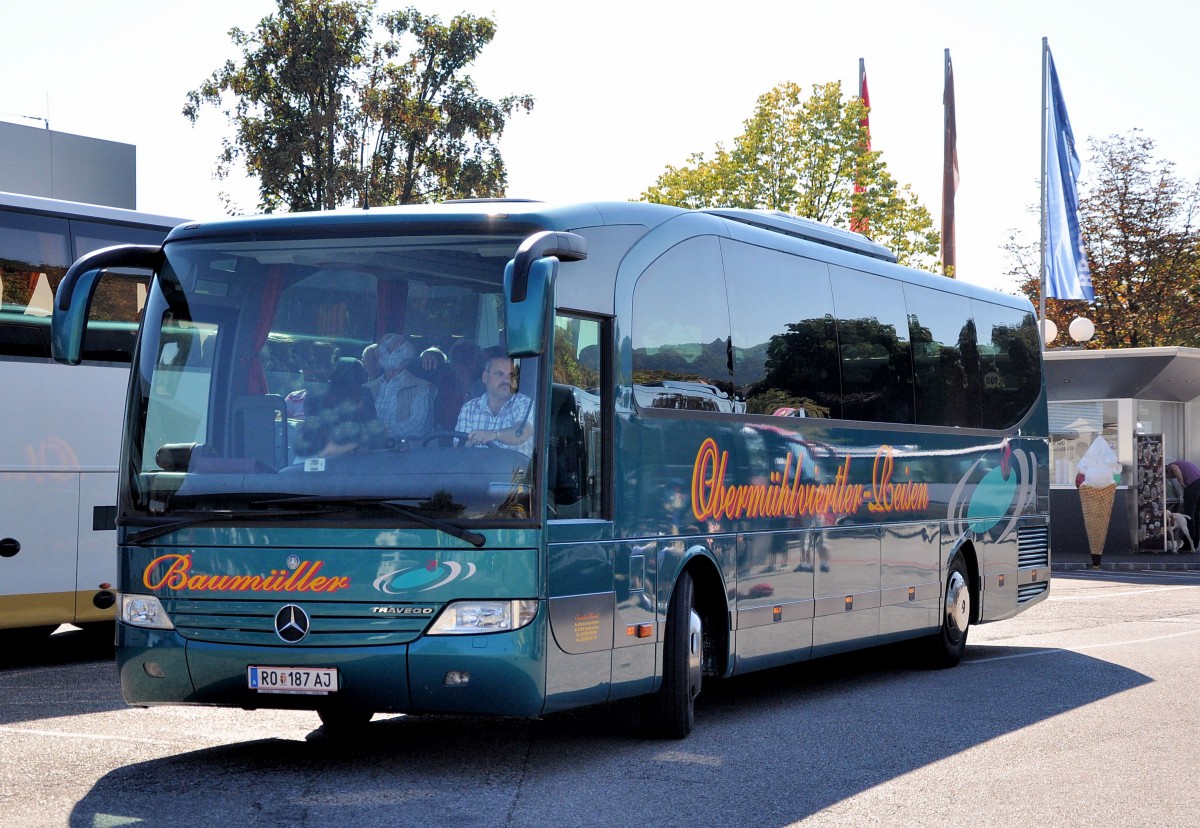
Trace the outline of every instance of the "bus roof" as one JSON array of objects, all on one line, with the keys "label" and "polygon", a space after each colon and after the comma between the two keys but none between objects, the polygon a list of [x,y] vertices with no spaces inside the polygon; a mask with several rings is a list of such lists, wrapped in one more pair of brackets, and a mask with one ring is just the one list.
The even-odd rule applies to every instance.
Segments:
[{"label": "bus roof", "polygon": [[184,223],[188,219],[171,217],[114,207],[6,192],[0,192],[0,209],[72,218],[89,219],[135,225],[168,228]]},{"label": "bus roof", "polygon": [[405,234],[436,225],[441,232],[452,227],[465,233],[523,234],[541,230],[572,231],[588,227],[621,225],[642,227],[646,232],[671,219],[688,214],[710,216],[712,221],[726,225],[719,235],[738,236],[726,222],[747,228],[749,233],[765,232],[795,240],[814,254],[821,249],[829,252],[818,257],[833,263],[863,267],[862,256],[876,263],[863,268],[883,275],[1004,304],[1023,307],[1029,300],[899,264],[893,251],[858,233],[777,211],[736,208],[713,208],[699,211],[645,202],[607,202],[555,203],[521,199],[465,199],[438,203],[234,217],[183,224],[171,232],[166,242],[251,235],[260,239],[300,232],[366,235],[395,233],[402,222]]}]

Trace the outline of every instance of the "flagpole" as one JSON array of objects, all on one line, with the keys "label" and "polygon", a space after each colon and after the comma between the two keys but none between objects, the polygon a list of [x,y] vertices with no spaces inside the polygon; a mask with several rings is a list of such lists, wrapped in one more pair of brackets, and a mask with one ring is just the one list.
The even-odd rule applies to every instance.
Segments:
[{"label": "flagpole", "polygon": [[1047,244],[1047,124],[1048,102],[1047,98],[1048,80],[1048,37],[1042,37],[1041,74],[1042,82],[1040,162],[1040,281],[1039,302],[1040,326],[1042,330],[1043,349],[1045,347],[1047,268],[1046,250]]},{"label": "flagpole", "polygon": [[947,47],[944,52],[944,149],[941,248],[943,275],[956,278],[955,199],[955,195],[958,183],[958,170],[956,124],[952,65],[950,55],[950,51]]}]

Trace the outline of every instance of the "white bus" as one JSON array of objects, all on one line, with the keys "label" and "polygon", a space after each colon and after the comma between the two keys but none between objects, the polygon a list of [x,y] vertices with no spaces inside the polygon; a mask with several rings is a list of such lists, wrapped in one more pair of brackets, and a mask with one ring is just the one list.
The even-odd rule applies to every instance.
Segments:
[{"label": "white bus", "polygon": [[0,192],[0,630],[7,638],[37,636],[65,623],[111,622],[116,578],[116,472],[131,354],[149,275],[128,271],[106,281],[93,301],[85,344],[84,370],[71,370],[50,359],[50,326],[54,291],[70,264],[80,256],[100,248],[123,243],[160,243],[170,229],[183,220],[125,210]]}]

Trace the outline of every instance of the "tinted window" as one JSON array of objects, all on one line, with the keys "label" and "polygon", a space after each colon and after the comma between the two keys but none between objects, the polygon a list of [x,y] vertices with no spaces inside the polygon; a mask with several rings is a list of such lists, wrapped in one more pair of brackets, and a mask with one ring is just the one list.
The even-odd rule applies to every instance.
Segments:
[{"label": "tinted window", "polygon": [[12,356],[49,357],[49,329],[54,291],[71,261],[69,245],[68,223],[64,220],[13,213],[0,213],[0,354]]},{"label": "tinted window", "polygon": [[[0,220],[0,355],[49,358],[49,328],[53,295],[72,260],[97,249],[123,243],[159,244],[167,231],[4,212]],[[89,322],[83,345],[83,359],[93,361],[130,362],[138,322],[145,300],[149,274],[132,272],[109,273],[100,281],[89,310]]]},{"label": "tinted window", "polygon": [[914,410],[912,373],[908,326],[901,283],[883,277],[839,267],[830,267],[836,311],[841,365],[843,416],[848,419],[900,423],[912,423]]},{"label": "tinted window", "polygon": [[971,302],[967,298],[932,289],[906,285],[904,290],[908,313],[914,363],[916,422],[931,425],[977,427],[980,422],[980,401],[974,326],[971,313]]},{"label": "tinted window", "polygon": [[753,413],[803,413],[807,416],[840,416],[840,392],[837,338],[827,266],[823,263],[736,242],[724,242],[734,356],[734,381],[738,394],[746,399],[747,410]]},{"label": "tinted window", "polygon": [[983,423],[985,428],[1007,428],[1020,421],[1040,394],[1041,386],[1040,346],[1033,314],[1024,311],[972,300],[978,332]]},{"label": "tinted window", "polygon": [[555,316],[553,355],[553,384],[550,403],[548,458],[546,490],[553,517],[560,518],[601,518],[602,423],[601,410],[601,355],[606,352],[600,321],[564,316]]},{"label": "tinted window", "polygon": [[159,245],[167,235],[167,230],[163,229],[143,228],[83,221],[72,220],[71,225],[74,243],[74,258],[78,258],[86,254],[102,248],[120,244],[138,244]]},{"label": "tinted window", "polygon": [[715,237],[700,237],[680,243],[657,259],[640,277],[635,288],[632,338],[635,399],[644,407],[719,411],[735,411],[741,404],[734,402],[726,292],[719,244]]}]

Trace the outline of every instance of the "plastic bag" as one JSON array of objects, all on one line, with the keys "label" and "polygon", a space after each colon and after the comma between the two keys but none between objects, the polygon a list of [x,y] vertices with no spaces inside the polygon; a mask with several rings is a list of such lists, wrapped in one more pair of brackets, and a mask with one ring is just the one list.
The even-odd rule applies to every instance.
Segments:
[{"label": "plastic bag", "polygon": [[1078,471],[1084,476],[1083,483],[1089,486],[1096,487],[1114,485],[1114,476],[1120,472],[1121,465],[1114,451],[1103,437],[1097,437],[1077,465]]}]

